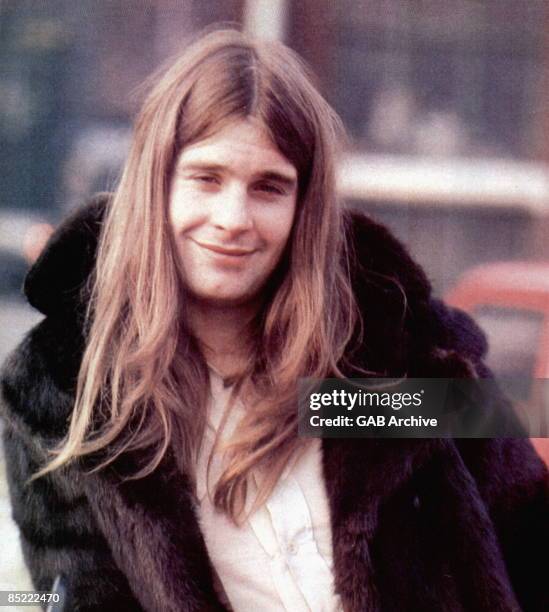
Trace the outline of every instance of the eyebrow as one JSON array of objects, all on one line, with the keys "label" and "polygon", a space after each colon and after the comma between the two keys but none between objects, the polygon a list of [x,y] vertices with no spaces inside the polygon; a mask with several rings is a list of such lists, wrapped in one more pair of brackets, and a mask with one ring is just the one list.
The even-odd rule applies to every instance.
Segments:
[{"label": "eyebrow", "polygon": [[[193,161],[194,162],[183,162],[177,166],[176,171],[199,171],[219,173],[226,171],[227,167],[222,164],[219,164],[207,162]],[[270,180],[278,183],[289,189],[295,188],[297,183],[297,179],[285,173],[268,169],[267,171],[258,173],[257,180]]]},{"label": "eyebrow", "polygon": [[223,172],[224,166],[220,164],[196,162],[182,162],[178,163],[176,169],[179,170],[203,171],[218,172]]}]

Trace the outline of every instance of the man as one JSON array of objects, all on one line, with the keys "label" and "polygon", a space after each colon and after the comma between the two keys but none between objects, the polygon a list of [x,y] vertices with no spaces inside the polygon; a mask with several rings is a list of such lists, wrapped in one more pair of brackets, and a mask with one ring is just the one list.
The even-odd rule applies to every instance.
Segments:
[{"label": "man", "polygon": [[137,120],[133,144],[119,187],[112,197],[100,197],[60,227],[25,281],[28,300],[46,315],[5,365],[3,385],[7,453],[15,518],[20,527],[25,555],[37,588],[48,589],[54,576],[62,574],[70,607],[81,610],[380,610],[542,610],[547,600],[539,565],[529,562],[547,534],[547,474],[527,441],[519,440],[341,440],[307,441],[297,436],[296,384],[299,377],[485,375],[483,338],[470,320],[433,299],[425,276],[389,232],[364,217],[343,212],[335,192],[334,167],[340,129],[337,117],[313,86],[299,60],[283,45],[260,43],[233,31],[221,31],[200,39],[157,79]]}]

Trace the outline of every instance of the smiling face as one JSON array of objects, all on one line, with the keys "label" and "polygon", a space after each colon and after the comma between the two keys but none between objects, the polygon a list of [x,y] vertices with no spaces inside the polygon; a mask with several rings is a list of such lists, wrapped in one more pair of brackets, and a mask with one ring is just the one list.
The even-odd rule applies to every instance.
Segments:
[{"label": "smiling face", "polygon": [[276,148],[262,123],[254,119],[242,119],[230,124],[212,136],[183,149],[176,162],[170,191],[169,218],[183,271],[185,287],[193,299],[211,305],[231,307],[252,303],[257,300],[268,279],[278,264],[292,228],[296,207],[298,178],[296,169]]}]

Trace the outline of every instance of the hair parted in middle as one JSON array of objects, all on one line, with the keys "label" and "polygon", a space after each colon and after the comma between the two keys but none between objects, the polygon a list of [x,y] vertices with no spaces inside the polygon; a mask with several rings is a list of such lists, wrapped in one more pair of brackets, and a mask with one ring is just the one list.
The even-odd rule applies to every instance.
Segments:
[{"label": "hair parted in middle", "polygon": [[75,408],[67,437],[39,476],[76,458],[103,449],[109,462],[125,451],[138,448],[155,450],[135,478],[151,472],[160,462],[171,444],[182,469],[192,475],[205,424],[205,408],[209,393],[208,370],[198,342],[186,322],[184,288],[167,216],[172,170],[182,149],[210,136],[232,122],[250,117],[262,121],[277,148],[298,170],[298,196],[296,214],[288,244],[263,309],[256,320],[248,364],[239,380],[252,380],[259,400],[249,408],[227,450],[229,461],[215,488],[214,504],[236,520],[243,512],[250,469],[261,464],[267,475],[255,502],[265,500],[300,441],[297,437],[296,385],[299,377],[339,376],[344,353],[360,322],[350,285],[341,204],[336,195],[334,159],[344,134],[339,118],[315,88],[306,68],[293,52],[280,43],[257,41],[235,30],[217,30],[195,40],[174,63],[157,75],[136,122],[132,146],[118,188],[110,201],[100,240],[88,314],[87,344],[79,375]]}]

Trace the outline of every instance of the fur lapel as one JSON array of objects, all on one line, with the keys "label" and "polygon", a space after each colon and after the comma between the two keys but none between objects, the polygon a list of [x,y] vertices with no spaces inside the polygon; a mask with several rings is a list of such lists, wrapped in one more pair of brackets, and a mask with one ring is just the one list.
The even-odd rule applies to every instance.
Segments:
[{"label": "fur lapel", "polygon": [[[374,549],[379,529],[380,514],[394,493],[407,486],[418,472],[427,468],[432,472],[429,482],[432,494],[444,500],[444,515],[439,517],[448,546],[443,548],[454,555],[453,568],[457,567],[455,588],[459,593],[436,598],[438,609],[451,611],[476,610],[512,611],[521,609],[512,590],[495,535],[494,527],[476,486],[451,440],[336,440],[324,439],[323,444],[324,473],[331,511],[335,585],[346,612],[380,612],[383,608],[380,601],[380,585]],[[411,493],[408,506],[401,509],[405,521],[417,512],[421,502],[419,496]],[[418,592],[416,601],[400,603],[400,609],[431,609]],[[436,592],[437,585],[428,585]],[[398,530],[399,525],[393,525],[392,530]]]},{"label": "fur lapel", "polygon": [[188,481],[177,469],[173,457],[168,453],[160,466],[153,474],[142,479],[121,482],[111,469],[84,479],[86,493],[101,531],[107,536],[116,563],[126,576],[133,591],[145,610],[164,612],[209,612],[226,610],[218,599],[214,586],[212,569],[196,516],[193,498]]},{"label": "fur lapel", "polygon": [[372,543],[377,530],[379,509],[387,497],[410,477],[411,473],[432,454],[434,445],[431,440],[394,441],[382,440],[341,440],[323,439],[323,457],[325,482],[330,505],[336,591],[340,594],[346,611],[365,610],[373,612],[379,609],[378,593],[371,552]]}]

